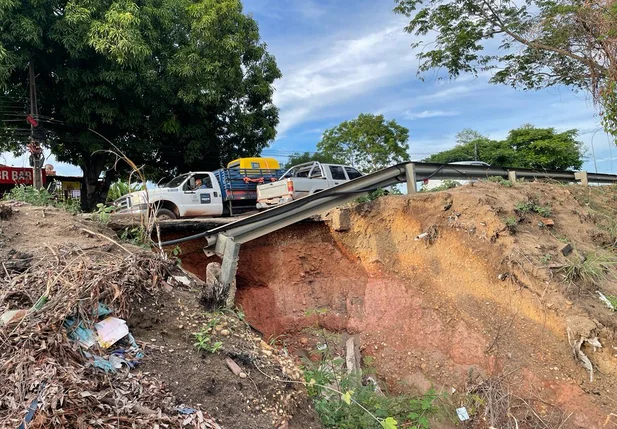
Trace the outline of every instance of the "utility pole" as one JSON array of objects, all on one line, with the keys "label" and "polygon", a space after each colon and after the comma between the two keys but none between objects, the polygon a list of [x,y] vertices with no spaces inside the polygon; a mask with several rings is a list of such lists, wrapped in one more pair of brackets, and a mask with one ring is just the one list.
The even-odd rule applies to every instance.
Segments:
[{"label": "utility pole", "polygon": [[27,145],[30,152],[30,163],[33,168],[33,185],[35,189],[39,189],[43,188],[42,177],[42,171],[43,155],[40,141],[36,138],[34,129],[38,124],[35,119],[38,115],[37,99],[34,66],[32,61],[30,61],[29,68],[29,79],[30,101],[30,116],[33,120],[29,120],[31,127],[30,143]]}]

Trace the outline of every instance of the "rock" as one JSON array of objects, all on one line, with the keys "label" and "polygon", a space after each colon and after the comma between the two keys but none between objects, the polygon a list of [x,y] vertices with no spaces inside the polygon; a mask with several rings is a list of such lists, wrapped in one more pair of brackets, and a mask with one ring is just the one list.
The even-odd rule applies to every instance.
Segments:
[{"label": "rock", "polygon": [[554,226],[554,220],[549,218],[541,218],[541,223],[542,223],[544,227],[551,228],[555,227]]},{"label": "rock", "polygon": [[[228,358],[224,359],[228,367],[236,376],[240,376],[241,378],[245,378],[247,376],[243,372],[242,370],[236,362],[232,359],[228,357]],[[241,374],[243,374],[246,376],[242,377]]]},{"label": "rock", "polygon": [[572,245],[568,243],[568,244],[561,249],[561,252],[563,256],[566,256],[570,254],[573,250],[573,249]]},{"label": "rock", "polygon": [[341,232],[347,231],[351,229],[351,219],[349,214],[349,210],[345,209],[338,209],[338,208],[332,211],[332,227],[334,231]]},{"label": "rock", "polygon": [[221,335],[225,336],[229,336],[230,335],[230,331],[227,329],[223,329],[220,331]]}]

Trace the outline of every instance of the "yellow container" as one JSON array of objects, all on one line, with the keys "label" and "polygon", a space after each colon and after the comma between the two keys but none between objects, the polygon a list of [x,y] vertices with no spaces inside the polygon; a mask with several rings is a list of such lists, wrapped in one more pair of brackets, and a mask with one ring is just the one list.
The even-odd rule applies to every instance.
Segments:
[{"label": "yellow container", "polygon": [[249,157],[251,158],[240,158],[232,161],[228,163],[227,168],[236,168],[244,170],[260,169],[263,170],[276,170],[280,168],[278,161],[273,158]]}]

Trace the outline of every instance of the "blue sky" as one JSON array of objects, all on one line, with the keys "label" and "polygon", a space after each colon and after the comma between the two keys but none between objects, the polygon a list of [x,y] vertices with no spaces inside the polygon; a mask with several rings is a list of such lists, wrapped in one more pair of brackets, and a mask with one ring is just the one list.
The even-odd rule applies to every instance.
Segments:
[{"label": "blue sky", "polygon": [[579,138],[589,149],[584,169],[594,171],[591,146],[592,138],[599,172],[617,172],[616,152],[600,127],[598,117],[591,101],[585,93],[576,94],[566,88],[552,88],[540,91],[519,91],[506,86],[488,84],[489,75],[462,77],[454,81],[438,81],[433,74],[424,75],[424,82],[416,76],[418,61],[410,45],[414,41],[413,36],[402,32],[406,18],[392,13],[394,1],[341,0],[244,0],[245,11],[252,14],[259,24],[262,37],[277,60],[284,77],[276,82],[275,104],[281,109],[277,140],[263,153],[281,156],[298,151],[314,151],[323,131],[361,113],[383,113],[387,119],[394,119],[409,129],[411,158],[420,159],[455,145],[455,134],[464,128],[472,128],[493,138],[503,138],[510,129],[529,123],[541,127],[553,127],[558,130],[579,129]]},{"label": "blue sky", "polygon": [[[519,91],[506,86],[488,84],[489,74],[477,77],[464,76],[454,81],[438,81],[433,73],[425,75],[423,82],[416,75],[418,61],[410,45],[415,39],[402,31],[407,19],[392,13],[394,0],[244,0],[245,12],[252,14],[259,24],[261,36],[276,59],[284,77],[275,83],[275,103],[280,109],[280,121],[277,139],[262,155],[276,157],[283,161],[292,152],[314,151],[323,131],[361,113],[383,113],[387,119],[394,119],[409,129],[410,157],[417,160],[455,145],[455,134],[464,128],[472,128],[492,138],[503,138],[509,130],[526,123],[563,130],[575,128],[580,131],[579,139],[588,147],[588,158],[583,169],[595,171],[591,148],[592,138],[599,172],[617,172],[617,151],[602,130],[595,109],[586,93],[576,94],[566,88],[552,88],[540,91]],[[78,168],[51,160],[60,174],[80,174]],[[20,166],[27,165],[27,157],[15,159],[4,153],[6,164]]]}]

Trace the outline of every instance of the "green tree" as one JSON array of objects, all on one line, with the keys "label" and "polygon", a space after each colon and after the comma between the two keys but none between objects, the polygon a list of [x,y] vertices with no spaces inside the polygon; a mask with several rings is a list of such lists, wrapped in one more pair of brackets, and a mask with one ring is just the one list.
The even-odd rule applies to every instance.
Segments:
[{"label": "green tree", "polygon": [[409,160],[408,129],[400,125],[394,120],[386,121],[383,115],[360,114],[357,119],[346,121],[333,128],[326,130],[317,146],[318,151],[323,154],[343,161],[355,167],[364,172],[369,172],[384,168],[392,164]]},{"label": "green tree", "polygon": [[[91,207],[103,199],[106,188],[100,189],[97,185],[100,174],[106,170],[106,186],[114,179],[110,171],[116,159],[105,151],[113,147],[91,129],[111,141],[138,165],[146,165],[152,178],[191,169],[213,169],[236,157],[258,154],[275,136],[278,112],[272,101],[274,80],[281,76],[275,61],[261,41],[256,21],[243,13],[240,0],[22,0],[0,0],[0,86],[13,109],[10,113],[25,116],[27,101],[20,96],[28,93],[28,68],[31,63],[36,73],[39,119],[52,133],[48,143],[59,160],[78,164],[84,172],[84,206]],[[23,148],[29,131],[22,127],[12,145],[4,149]]]},{"label": "green tree", "polygon": [[337,157],[331,154],[325,154],[318,152],[305,152],[303,153],[295,153],[290,156],[284,166],[285,169],[288,169],[296,165],[309,162],[315,161],[323,163],[339,164],[344,163],[344,160]]},{"label": "green tree", "polygon": [[478,155],[477,160],[483,161],[491,165],[498,166],[537,169],[578,169],[582,168],[583,158],[582,143],[576,140],[577,130],[570,130],[560,133],[555,132],[554,128],[537,128],[530,125],[526,125],[510,131],[506,139],[502,141],[491,140],[484,136],[477,134],[475,138],[463,141],[451,149],[437,153],[425,159],[426,162],[445,163],[474,160],[476,151]]},{"label": "green tree", "polygon": [[482,71],[495,70],[491,82],[508,84],[526,89],[535,89],[558,85],[565,85],[589,91],[600,105],[605,128],[613,134],[617,134],[617,50],[615,32],[617,25],[617,2],[566,0],[529,0],[521,2],[512,0],[394,0],[398,3],[394,11],[412,18],[405,30],[419,37],[414,47],[425,46],[418,55],[420,61],[419,74],[432,69],[446,70],[451,78],[464,73],[477,74]]}]

